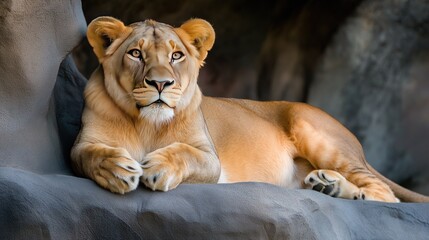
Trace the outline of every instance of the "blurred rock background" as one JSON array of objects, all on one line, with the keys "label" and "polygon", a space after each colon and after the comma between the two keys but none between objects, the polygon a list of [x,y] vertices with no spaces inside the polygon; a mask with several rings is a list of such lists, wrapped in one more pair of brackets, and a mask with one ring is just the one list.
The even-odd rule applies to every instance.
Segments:
[{"label": "blurred rock background", "polygon": [[[193,17],[203,18],[212,23],[217,34],[216,42],[200,74],[200,85],[205,95],[270,100],[304,101],[321,108],[339,120],[358,137],[364,148],[368,161],[383,174],[404,186],[429,195],[429,80],[429,1],[425,0],[326,0],[273,0],[255,1],[243,0],[227,1],[205,0],[179,0],[173,1],[161,0],[141,1],[125,0],[83,0],[82,3],[87,22],[101,15],[109,15],[120,19],[128,24],[150,18],[176,26]],[[98,63],[85,40],[74,52],[74,57],[81,72],[88,78]]]}]

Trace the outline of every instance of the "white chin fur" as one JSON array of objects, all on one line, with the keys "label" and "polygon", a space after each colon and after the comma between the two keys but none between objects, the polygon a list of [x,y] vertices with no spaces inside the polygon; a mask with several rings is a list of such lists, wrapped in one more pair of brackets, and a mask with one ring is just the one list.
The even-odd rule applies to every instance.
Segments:
[{"label": "white chin fur", "polygon": [[161,106],[156,104],[152,104],[152,105],[145,107],[141,108],[140,111],[140,117],[158,126],[159,126],[172,120],[174,116],[174,110],[170,108],[165,106]]}]

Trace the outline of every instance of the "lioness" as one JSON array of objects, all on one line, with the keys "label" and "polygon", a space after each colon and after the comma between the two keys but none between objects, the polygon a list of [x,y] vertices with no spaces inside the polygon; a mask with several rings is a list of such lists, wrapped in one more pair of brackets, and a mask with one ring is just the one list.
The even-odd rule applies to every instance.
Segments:
[{"label": "lioness", "polygon": [[167,191],[175,188],[181,183],[229,183],[245,181],[266,182],[289,188],[311,188],[334,197],[395,202],[399,199],[407,201],[429,201],[426,197],[402,188],[383,177],[367,164],[360,144],[353,134],[323,111],[303,103],[279,102],[262,102],[246,100],[213,98],[203,96],[197,84],[199,70],[214,43],[215,33],[211,25],[203,19],[191,19],[178,28],[151,20],[136,23],[126,26],[121,21],[111,17],[99,17],[89,24],[87,34],[88,40],[100,62],[98,69],[92,74],[85,91],[86,104],[82,118],[83,126],[71,153],[75,171],[94,180],[101,186],[113,192],[122,194],[136,189],[140,180],[151,190]]}]

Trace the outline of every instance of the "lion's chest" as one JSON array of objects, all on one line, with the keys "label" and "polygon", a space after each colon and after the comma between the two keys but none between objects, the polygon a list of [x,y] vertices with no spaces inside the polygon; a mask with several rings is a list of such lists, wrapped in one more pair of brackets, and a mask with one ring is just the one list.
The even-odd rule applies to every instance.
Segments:
[{"label": "lion's chest", "polygon": [[143,125],[137,125],[134,132],[136,141],[131,142],[127,147],[127,149],[130,153],[137,161],[141,161],[148,154],[156,150],[160,149],[165,148],[173,144],[178,142],[188,144],[192,146],[197,145],[203,141],[205,142],[207,138],[204,134],[204,131],[198,131],[198,129],[193,127],[188,128],[184,127],[176,126],[171,125],[167,127],[156,127],[149,125],[141,124]]}]

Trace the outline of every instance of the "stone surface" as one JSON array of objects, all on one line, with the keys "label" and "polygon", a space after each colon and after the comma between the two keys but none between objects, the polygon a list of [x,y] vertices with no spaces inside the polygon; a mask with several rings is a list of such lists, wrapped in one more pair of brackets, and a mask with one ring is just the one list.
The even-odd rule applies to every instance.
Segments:
[{"label": "stone surface", "polygon": [[309,103],[320,107],[330,113],[342,122],[356,135],[363,145],[368,161],[377,169],[390,178],[407,186],[428,194],[429,175],[426,170],[429,160],[428,154],[429,138],[429,85],[427,81],[429,74],[429,3],[425,1],[364,1],[341,27],[326,51],[316,71],[309,93]]},{"label": "stone surface", "polygon": [[69,172],[62,154],[58,135],[52,94],[61,61],[82,38],[85,34],[86,24],[82,14],[80,1],[72,0],[66,4],[59,0],[43,1],[5,0],[0,3],[0,34],[2,38],[0,45],[0,153],[0,166],[18,167],[42,173]]},{"label": "stone surface", "polygon": [[0,168],[0,238],[5,239],[195,239],[345,239],[426,239],[429,234],[429,204],[385,204],[376,202],[335,199],[311,190],[288,190],[276,186],[260,183],[248,183],[213,185],[183,185],[171,192],[154,192],[141,188],[124,196],[113,194],[98,187],[91,180],[61,175],[40,175],[16,169]]},{"label": "stone surface", "polygon": [[56,118],[59,138],[61,143],[62,151],[68,167],[70,167],[70,153],[72,147],[81,127],[81,117],[84,106],[84,99],[83,92],[87,82],[87,80],[77,69],[74,63],[72,56],[68,55],[61,64],[58,73],[54,90],[54,95]]}]

